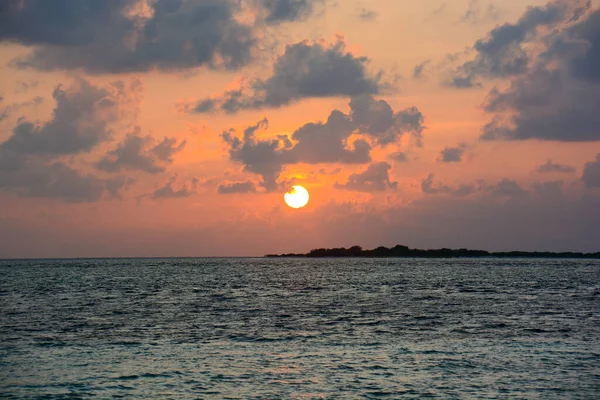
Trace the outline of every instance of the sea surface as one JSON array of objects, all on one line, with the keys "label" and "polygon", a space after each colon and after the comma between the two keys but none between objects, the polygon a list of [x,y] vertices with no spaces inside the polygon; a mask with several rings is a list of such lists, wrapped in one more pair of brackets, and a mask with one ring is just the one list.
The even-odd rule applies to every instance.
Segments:
[{"label": "sea surface", "polygon": [[402,259],[117,259],[113,260],[68,260],[0,261],[0,399],[67,399],[108,398],[147,399],[266,399],[439,398],[600,399],[600,260]]}]

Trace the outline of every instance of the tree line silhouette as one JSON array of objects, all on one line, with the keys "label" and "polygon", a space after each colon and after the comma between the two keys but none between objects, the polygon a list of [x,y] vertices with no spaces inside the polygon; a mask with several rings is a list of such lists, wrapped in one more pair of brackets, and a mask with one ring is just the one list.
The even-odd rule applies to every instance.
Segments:
[{"label": "tree line silhouette", "polygon": [[401,245],[397,245],[391,248],[381,246],[367,251],[360,246],[353,246],[349,248],[324,248],[314,249],[307,253],[269,254],[265,256],[270,258],[293,257],[305,258],[346,257],[387,258],[478,258],[484,257],[501,258],[573,258],[600,259],[600,252],[592,253],[568,252],[532,252],[520,251],[498,252],[489,252],[484,250],[456,249],[443,248],[441,249],[412,249],[406,246]]}]

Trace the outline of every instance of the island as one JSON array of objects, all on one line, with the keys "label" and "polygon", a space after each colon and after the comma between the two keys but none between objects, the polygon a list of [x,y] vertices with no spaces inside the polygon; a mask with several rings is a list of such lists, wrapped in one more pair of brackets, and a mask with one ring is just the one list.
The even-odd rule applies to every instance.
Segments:
[{"label": "island", "polygon": [[346,257],[381,258],[482,258],[486,257],[491,258],[555,258],[566,259],[570,258],[579,259],[600,259],[600,252],[592,253],[566,252],[533,252],[519,251],[497,252],[489,252],[484,250],[456,249],[443,248],[441,249],[412,249],[406,246],[401,245],[397,245],[391,248],[381,246],[367,251],[360,246],[353,246],[349,248],[325,248],[313,249],[309,253],[301,254],[292,253],[288,254],[268,254],[264,257],[273,258],[333,258]]}]

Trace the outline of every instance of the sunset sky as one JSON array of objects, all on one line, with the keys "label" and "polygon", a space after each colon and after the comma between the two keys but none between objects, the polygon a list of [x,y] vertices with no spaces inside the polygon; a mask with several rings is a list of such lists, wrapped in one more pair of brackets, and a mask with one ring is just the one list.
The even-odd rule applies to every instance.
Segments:
[{"label": "sunset sky", "polygon": [[[600,251],[600,1],[579,0],[532,1],[506,0],[2,0],[0,10],[0,257],[225,256],[260,256],[266,253],[305,252],[315,247],[403,245],[420,248],[459,247],[502,250]],[[297,210],[285,206],[283,195],[294,183],[305,187],[311,195],[309,205]]]}]

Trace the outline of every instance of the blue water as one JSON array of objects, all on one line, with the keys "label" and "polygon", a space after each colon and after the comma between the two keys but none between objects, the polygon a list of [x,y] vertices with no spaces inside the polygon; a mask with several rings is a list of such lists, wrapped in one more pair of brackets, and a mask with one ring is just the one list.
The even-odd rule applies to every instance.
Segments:
[{"label": "blue water", "polygon": [[563,398],[596,399],[600,393],[600,262],[580,260],[516,260],[240,259],[0,261],[0,398],[49,399],[106,398],[151,399],[226,398],[230,399],[385,398]]}]

